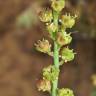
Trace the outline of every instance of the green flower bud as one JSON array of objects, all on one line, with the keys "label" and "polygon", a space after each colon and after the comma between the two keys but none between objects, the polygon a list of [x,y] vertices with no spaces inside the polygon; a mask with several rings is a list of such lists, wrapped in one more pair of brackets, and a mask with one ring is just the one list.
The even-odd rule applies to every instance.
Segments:
[{"label": "green flower bud", "polygon": [[51,6],[53,9],[54,10],[58,12],[62,10],[65,6],[65,0],[52,0],[52,5]]},{"label": "green flower bud", "polygon": [[69,44],[72,40],[72,36],[71,38],[70,34],[65,33],[67,32],[61,33],[63,32],[58,32],[57,35],[56,39],[57,43],[61,46]]},{"label": "green flower bud", "polygon": [[58,79],[59,69],[54,66],[50,66],[52,65],[48,66],[48,67],[43,69],[43,78],[48,80],[53,81],[57,79]]},{"label": "green flower bud", "polygon": [[57,30],[57,26],[53,23],[51,23],[47,25],[47,28],[48,32],[55,32]]},{"label": "green flower bud", "polygon": [[45,79],[41,80],[40,79],[37,83],[37,84],[38,91],[43,91],[43,92],[47,91],[50,92],[51,88],[51,82]]},{"label": "green flower bud", "polygon": [[58,90],[58,95],[56,96],[74,96],[73,91],[67,88],[63,88]]},{"label": "green flower bud", "polygon": [[38,40],[37,44],[35,44],[37,50],[41,52],[47,53],[51,51],[51,44],[49,44],[49,41],[44,39],[42,41]]},{"label": "green flower bud", "polygon": [[70,61],[74,59],[74,54],[75,54],[72,49],[71,51],[69,48],[63,48],[61,51],[61,55],[62,59],[66,62]]},{"label": "green flower bud", "polygon": [[42,22],[50,22],[53,18],[52,14],[52,10],[48,9],[44,10],[39,13],[39,17]]},{"label": "green flower bud", "polygon": [[71,16],[70,17],[70,13],[69,15],[62,15],[61,20],[62,25],[61,29],[70,28],[71,28],[75,25],[75,21],[76,15],[75,17]]}]

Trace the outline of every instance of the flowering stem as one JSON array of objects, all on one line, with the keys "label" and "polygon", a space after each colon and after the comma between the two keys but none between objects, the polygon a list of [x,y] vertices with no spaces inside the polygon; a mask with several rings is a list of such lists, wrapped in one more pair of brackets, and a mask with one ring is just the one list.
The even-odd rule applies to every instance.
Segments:
[{"label": "flowering stem", "polygon": [[[54,59],[54,66],[59,69],[59,54],[58,45],[55,41],[54,39],[54,57],[53,55]],[[52,81],[52,94],[50,95],[54,96],[57,96],[57,92],[58,82],[58,77],[56,80]],[[54,23],[57,27],[58,28],[58,13],[54,11],[53,12],[54,22],[53,20]],[[58,30],[57,28],[56,32],[57,34]]]},{"label": "flowering stem", "polygon": [[[65,46],[67,46],[71,43],[72,39],[71,34],[67,33],[65,30],[68,28],[72,28],[74,26],[75,22],[75,20],[76,16],[70,16],[70,14],[61,15],[61,12],[62,10],[65,6],[65,0],[50,0],[51,2],[51,8],[53,9],[49,9],[45,10],[39,14],[40,16],[40,20],[45,23],[50,36],[54,43],[54,47],[52,51],[51,46],[52,45],[48,42],[49,41],[44,39],[41,41],[39,40],[36,45],[36,49],[41,52],[46,53],[51,56],[53,57],[53,61],[54,61],[53,65],[49,66],[48,67],[43,69],[43,77],[38,86],[37,86],[39,91],[43,91],[44,92],[46,91],[50,93],[51,95],[52,96],[74,96],[73,91],[67,88],[65,88],[59,89],[58,86],[58,81],[59,75],[60,69],[59,71],[59,66],[64,64],[65,63],[74,59],[74,54],[76,54],[72,51],[74,50],[72,50]],[[60,51],[60,55],[59,57],[59,53]],[[60,60],[62,61],[59,61]]]}]

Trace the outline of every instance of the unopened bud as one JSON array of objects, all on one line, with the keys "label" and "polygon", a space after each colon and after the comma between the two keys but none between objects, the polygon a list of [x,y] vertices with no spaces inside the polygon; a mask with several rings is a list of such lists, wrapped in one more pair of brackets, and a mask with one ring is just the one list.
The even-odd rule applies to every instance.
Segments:
[{"label": "unopened bud", "polygon": [[65,0],[52,0],[52,5],[51,6],[53,9],[54,10],[58,12],[62,10],[65,6]]},{"label": "unopened bud", "polygon": [[44,10],[39,13],[39,17],[42,22],[50,22],[53,18],[52,14],[52,10],[50,9],[46,9]]}]

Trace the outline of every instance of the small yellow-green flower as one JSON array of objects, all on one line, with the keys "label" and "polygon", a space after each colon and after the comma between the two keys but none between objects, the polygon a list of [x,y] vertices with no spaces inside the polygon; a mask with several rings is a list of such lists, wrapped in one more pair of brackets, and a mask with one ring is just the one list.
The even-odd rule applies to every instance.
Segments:
[{"label": "small yellow-green flower", "polygon": [[73,60],[74,58],[75,53],[72,51],[74,50],[72,50],[67,47],[68,48],[63,48],[61,51],[61,55],[62,59],[66,62]]},{"label": "small yellow-green flower", "polygon": [[57,30],[57,26],[53,23],[51,23],[47,25],[47,28],[48,32],[55,32]]},{"label": "small yellow-green flower", "polygon": [[52,10],[50,9],[46,9],[44,10],[39,13],[39,17],[42,22],[50,22],[53,18],[52,14]]},{"label": "small yellow-green flower", "polygon": [[53,81],[57,79],[58,79],[59,69],[54,66],[50,66],[52,65],[48,66],[48,67],[43,69],[43,79],[47,79],[48,80]]},{"label": "small yellow-green flower", "polygon": [[47,53],[51,51],[51,44],[49,44],[49,41],[44,39],[42,41],[38,40],[37,44],[35,44],[37,50],[41,52]]},{"label": "small yellow-green flower", "polygon": [[51,82],[49,80],[43,79],[41,80],[39,80],[37,84],[38,91],[43,91],[43,92],[47,91],[50,92],[51,88]]},{"label": "small yellow-green flower", "polygon": [[62,10],[65,6],[65,0],[51,0],[52,2],[51,6],[53,9],[54,10],[58,12]]},{"label": "small yellow-green flower", "polygon": [[72,17],[74,16],[70,16],[70,13],[69,15],[65,14],[67,15],[62,15],[61,18],[62,28],[72,28],[75,24],[75,20],[76,16]]},{"label": "small yellow-green flower", "polygon": [[56,96],[74,96],[73,91],[67,88],[63,88],[58,90],[58,95]]},{"label": "small yellow-green flower", "polygon": [[56,39],[57,43],[61,46],[69,44],[72,40],[72,36],[71,38],[70,34],[65,33],[67,32],[61,33],[63,32],[58,32],[57,35]]}]

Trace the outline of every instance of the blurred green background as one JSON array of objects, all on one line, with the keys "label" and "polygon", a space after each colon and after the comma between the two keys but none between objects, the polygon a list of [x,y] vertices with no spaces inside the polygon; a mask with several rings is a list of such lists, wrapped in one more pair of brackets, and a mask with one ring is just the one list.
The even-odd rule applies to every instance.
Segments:
[{"label": "blurred green background", "polygon": [[[36,51],[34,47],[34,43],[39,39],[45,37],[49,39],[51,41],[47,36],[48,36],[46,29],[43,23],[39,21],[38,14],[38,13],[43,7],[48,6],[49,6],[49,0],[0,0],[0,96],[49,96],[48,94],[40,92],[38,92],[36,88],[36,84],[41,75],[42,68],[48,66],[51,62],[52,64],[52,58],[51,58],[45,54],[40,53]],[[71,14],[77,14],[78,16],[76,23],[76,24],[73,29],[67,31],[73,32],[72,34],[74,39],[71,45],[71,46],[75,51],[77,53],[74,61],[70,62],[62,67],[61,70],[60,78],[59,87],[68,87],[73,89],[76,96],[96,96],[96,95],[94,95],[96,90],[95,86],[93,84],[92,75],[96,73],[96,0],[66,0],[66,7],[63,11],[62,13],[71,12]]]}]

